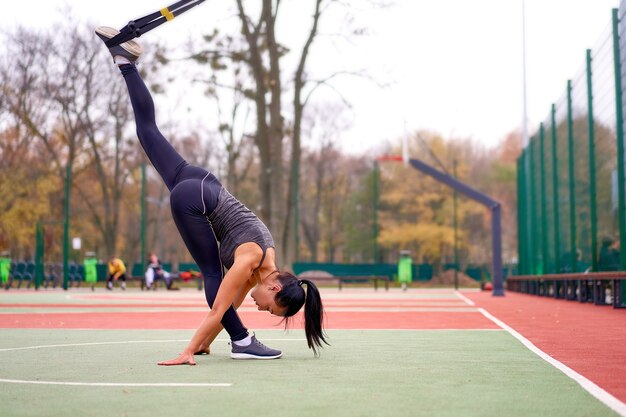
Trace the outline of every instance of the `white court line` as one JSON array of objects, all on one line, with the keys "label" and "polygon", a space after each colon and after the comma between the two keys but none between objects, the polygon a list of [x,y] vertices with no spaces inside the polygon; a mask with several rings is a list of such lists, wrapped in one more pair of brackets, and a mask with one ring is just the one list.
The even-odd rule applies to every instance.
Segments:
[{"label": "white court line", "polygon": [[462,294],[457,290],[455,290],[454,293],[462,300],[467,304],[471,306],[475,306],[475,303],[471,300]]},{"label": "white court line", "polygon": [[108,383],[104,382],[100,383],[78,382],[45,381],[38,380],[32,381],[26,380],[4,379],[0,379],[0,383],[26,384],[47,385],[83,386],[96,387],[229,387],[233,385],[232,383]]},{"label": "white court line", "polygon": [[588,379],[554,358],[544,352],[537,347],[530,341],[506,324],[492,315],[483,308],[477,309],[487,318],[508,332],[531,351],[550,364],[578,383],[581,387],[621,416],[626,417],[626,404],[621,401]]},{"label": "white court line", "polygon": [[447,328],[443,329],[439,328],[431,329],[410,329],[400,328],[396,329],[382,328],[369,328],[365,329],[329,329],[332,330],[337,330],[343,332],[352,332],[375,331],[398,332],[398,331],[405,332],[441,332],[460,331],[483,332],[504,332],[506,329],[498,328],[491,329],[475,328]]},{"label": "white court line", "polygon": [[[448,310],[448,312],[466,312],[469,307],[461,304],[457,305],[439,306],[426,305],[422,304],[421,306],[411,307],[407,306],[393,307],[381,307],[377,306],[367,307],[351,307],[333,306],[325,307],[323,311],[334,312],[387,312],[391,313],[398,312],[435,312]],[[75,310],[47,309],[38,309],[32,314],[44,314],[47,312],[51,312],[69,315],[78,315],[86,313],[99,312],[104,310],[95,309]],[[182,311],[186,312],[205,311],[198,309],[155,309],[140,309],[133,309],[133,313],[166,313],[174,311]],[[237,312],[256,312],[259,308],[239,308]],[[22,314],[24,311],[0,311],[0,315],[11,315],[17,313]],[[122,311],[111,311],[117,313],[125,313]],[[464,308],[467,310],[462,310]]]},{"label": "white court line", "polygon": [[152,343],[163,343],[184,342],[188,342],[188,339],[182,339],[180,340],[162,340],[140,341],[121,341],[113,342],[115,341],[103,342],[95,342],[81,343],[67,344],[45,345],[40,345],[23,347],[11,348],[4,348],[0,349],[0,352],[11,351],[37,349],[63,347],[88,346],[104,345],[123,344],[129,344]]},{"label": "white court line", "polygon": [[[37,349],[61,347],[90,346],[104,345],[125,344],[161,343],[189,342],[189,339],[176,339],[174,340],[161,340],[127,341],[119,341],[97,342],[67,344],[45,345],[41,345],[12,348],[4,348],[0,349],[0,352],[11,351]],[[262,339],[265,341],[306,341],[306,339]],[[229,341],[226,339],[215,339],[215,342],[224,342]]]},{"label": "white court line", "polygon": [[[35,380],[21,380],[0,378],[0,383],[26,384],[47,385],[82,386],[99,387],[229,387],[233,385],[232,383],[134,383],[80,382],[47,381]],[[109,342],[96,342],[67,344],[43,345],[13,348],[6,348],[0,349],[0,352],[24,350],[63,347],[86,346],[122,344],[159,343],[187,342],[189,339],[175,339],[173,340],[125,341]],[[303,341],[307,339],[263,339],[267,341]],[[227,339],[217,339],[215,341],[223,342]]]}]

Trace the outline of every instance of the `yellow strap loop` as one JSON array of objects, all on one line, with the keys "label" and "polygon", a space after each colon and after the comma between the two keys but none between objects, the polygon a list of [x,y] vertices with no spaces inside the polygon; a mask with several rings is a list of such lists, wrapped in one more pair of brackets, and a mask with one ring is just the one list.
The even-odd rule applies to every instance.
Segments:
[{"label": "yellow strap loop", "polygon": [[165,17],[167,21],[173,20],[175,16],[171,13],[169,9],[167,7],[160,10],[161,15]]}]

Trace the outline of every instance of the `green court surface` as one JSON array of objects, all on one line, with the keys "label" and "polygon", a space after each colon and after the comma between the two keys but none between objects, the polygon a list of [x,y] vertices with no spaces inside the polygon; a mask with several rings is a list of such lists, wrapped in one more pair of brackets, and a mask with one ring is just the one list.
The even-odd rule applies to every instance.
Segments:
[{"label": "green court surface", "polygon": [[524,416],[612,416],[616,414],[581,388],[578,384],[528,350],[507,332],[500,330],[329,330],[331,344],[316,359],[307,348],[302,330],[264,330],[256,332],[260,340],[285,352],[282,359],[270,361],[236,361],[229,358],[229,347],[223,333],[215,343],[211,356],[197,357],[198,366],[160,367],[155,362],[175,357],[192,335],[192,331],[134,330],[0,329],[0,416],[176,416],[255,416],[462,416]]}]

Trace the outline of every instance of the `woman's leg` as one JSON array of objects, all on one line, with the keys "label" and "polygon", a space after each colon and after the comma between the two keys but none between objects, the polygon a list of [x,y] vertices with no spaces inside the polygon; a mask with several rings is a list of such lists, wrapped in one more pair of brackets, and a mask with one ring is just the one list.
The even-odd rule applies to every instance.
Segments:
[{"label": "woman's leg", "polygon": [[[215,208],[211,205],[213,201],[217,201],[215,196],[221,187],[217,181],[214,188],[205,187],[204,193],[200,193],[202,180],[194,179],[188,179],[178,183],[171,192],[170,201],[172,215],[181,236],[194,260],[202,272],[204,280],[205,294],[208,304],[212,307],[223,277],[222,265],[220,260],[218,243],[213,232],[211,225],[206,216],[205,211],[210,212]],[[242,323],[235,309],[231,306],[224,315],[221,322],[233,341],[242,340],[248,336],[248,332]],[[200,198],[204,194],[205,199]]]},{"label": "woman's leg", "polygon": [[135,66],[131,64],[127,64],[119,66],[126,83],[134,113],[139,141],[152,164],[160,175],[170,191],[174,188],[178,174],[187,164],[160,132],[156,124],[154,103],[149,91],[140,76]]},{"label": "woman's leg", "polygon": [[[127,85],[136,120],[137,132],[140,142],[150,160],[163,179],[171,193],[170,198],[172,214],[180,234],[190,253],[203,274],[207,302],[212,306],[222,279],[222,269],[217,241],[210,224],[206,217],[215,207],[221,183],[213,176],[201,169],[187,164],[160,132],[156,124],[154,103],[148,90],[134,65],[127,64],[119,66]],[[243,325],[235,310],[231,306],[224,315],[222,323],[233,341],[240,340],[248,336],[247,330]],[[202,184],[211,187],[202,194]]]}]

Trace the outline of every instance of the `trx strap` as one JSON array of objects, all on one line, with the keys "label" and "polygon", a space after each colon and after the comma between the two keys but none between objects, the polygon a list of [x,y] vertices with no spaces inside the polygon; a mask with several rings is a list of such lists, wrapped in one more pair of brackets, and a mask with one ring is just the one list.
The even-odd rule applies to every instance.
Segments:
[{"label": "trx strap", "polygon": [[136,20],[132,20],[124,27],[120,31],[117,35],[105,42],[106,46],[110,48],[140,36],[145,33],[166,22],[206,0],[181,0],[173,4],[158,11],[143,17]]}]

